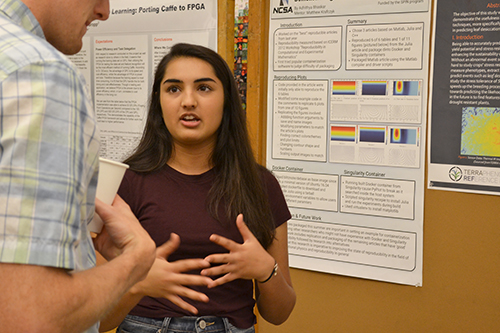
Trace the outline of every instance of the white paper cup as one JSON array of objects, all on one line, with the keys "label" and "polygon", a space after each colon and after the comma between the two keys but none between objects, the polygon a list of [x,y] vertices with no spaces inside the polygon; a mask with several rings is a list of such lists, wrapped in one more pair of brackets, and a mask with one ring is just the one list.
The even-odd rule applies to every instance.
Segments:
[{"label": "white paper cup", "polygon": [[[99,158],[99,170],[97,187],[96,192],[96,197],[107,204],[112,204],[122,180],[125,172],[129,167],[128,165],[118,162],[102,158]],[[87,225],[90,232],[100,233],[104,223],[96,212],[92,221]]]}]

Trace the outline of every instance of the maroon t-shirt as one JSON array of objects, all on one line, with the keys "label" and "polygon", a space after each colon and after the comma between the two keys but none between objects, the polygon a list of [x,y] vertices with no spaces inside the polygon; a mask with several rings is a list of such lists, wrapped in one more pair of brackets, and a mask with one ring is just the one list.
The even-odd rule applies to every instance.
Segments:
[{"label": "maroon t-shirt", "polygon": [[[204,258],[210,254],[229,252],[225,249],[211,242],[208,237],[214,233],[233,240],[239,243],[243,241],[234,221],[229,221],[222,208],[219,212],[220,222],[211,217],[206,208],[206,199],[214,178],[213,169],[201,175],[185,175],[165,165],[162,169],[146,175],[127,170],[118,193],[130,206],[136,216],[158,246],[167,241],[172,232],[180,236],[180,247],[169,257],[168,261],[192,258]],[[228,318],[235,327],[247,328],[255,324],[253,289],[253,281],[239,279],[211,289],[199,285],[190,287],[207,295],[211,301],[206,303],[185,299],[188,303],[193,304],[199,311],[200,316],[210,315]],[[191,314],[163,298],[146,297],[129,313],[138,316],[156,318],[190,316]],[[274,176],[267,169],[262,169],[262,175],[268,195],[276,227],[288,221],[291,216],[280,187]]]}]

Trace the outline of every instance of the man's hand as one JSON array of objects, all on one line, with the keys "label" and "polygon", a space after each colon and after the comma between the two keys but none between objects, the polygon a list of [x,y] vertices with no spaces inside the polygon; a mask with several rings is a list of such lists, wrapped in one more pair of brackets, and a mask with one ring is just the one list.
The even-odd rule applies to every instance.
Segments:
[{"label": "man's hand", "polygon": [[141,225],[126,202],[117,195],[112,205],[107,205],[96,197],[96,211],[104,222],[103,231],[94,238],[94,247],[109,261],[121,255],[126,253],[132,257],[138,271],[145,277],[155,258],[155,244],[149,235]]}]

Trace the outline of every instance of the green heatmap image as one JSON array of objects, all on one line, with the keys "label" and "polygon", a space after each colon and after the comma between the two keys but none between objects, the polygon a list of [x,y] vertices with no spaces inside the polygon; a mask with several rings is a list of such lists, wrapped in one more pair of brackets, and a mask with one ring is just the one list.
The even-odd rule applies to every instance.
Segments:
[{"label": "green heatmap image", "polygon": [[500,157],[500,108],[470,107],[462,109],[462,122],[461,145],[461,155],[467,155],[485,156],[496,157]]}]

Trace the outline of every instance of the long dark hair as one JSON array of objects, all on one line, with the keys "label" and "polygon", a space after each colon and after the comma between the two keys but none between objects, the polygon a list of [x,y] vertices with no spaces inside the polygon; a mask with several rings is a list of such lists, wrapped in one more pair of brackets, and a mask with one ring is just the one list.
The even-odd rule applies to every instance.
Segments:
[{"label": "long dark hair", "polygon": [[160,91],[161,83],[168,65],[171,60],[182,57],[198,58],[210,64],[224,87],[224,107],[222,121],[218,129],[216,144],[211,156],[211,163],[215,172],[215,181],[210,191],[207,207],[214,218],[218,219],[218,209],[222,203],[226,206],[226,214],[233,221],[239,213],[243,213],[245,221],[250,229],[263,246],[266,249],[274,239],[275,229],[271,210],[265,189],[260,168],[254,157],[246,125],[246,116],[242,106],[237,87],[232,73],[223,58],[210,49],[201,46],[181,43],[174,45],[170,51],[159,63],[156,70],[149,105],[148,115],[143,135],[137,149],[124,162],[130,165],[130,169],[140,173],[150,173],[162,168],[169,160],[174,149],[172,138],[163,120],[160,102]]}]

